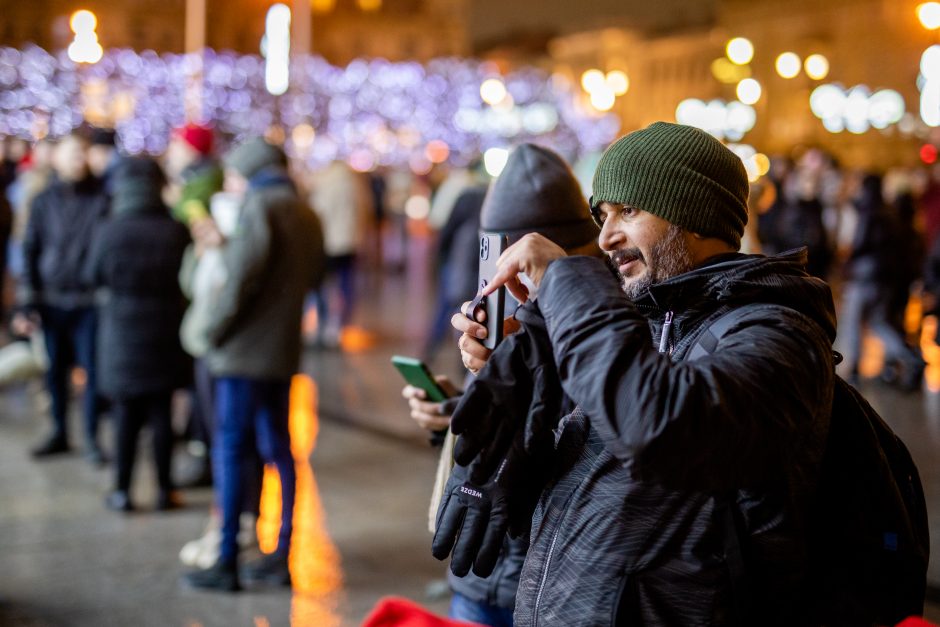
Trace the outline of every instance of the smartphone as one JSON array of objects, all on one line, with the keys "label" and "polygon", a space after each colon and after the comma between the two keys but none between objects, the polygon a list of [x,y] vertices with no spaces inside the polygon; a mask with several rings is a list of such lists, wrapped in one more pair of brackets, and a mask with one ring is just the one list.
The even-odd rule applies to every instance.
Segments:
[{"label": "smartphone", "polygon": [[392,363],[402,375],[407,383],[425,391],[428,400],[435,402],[443,402],[448,398],[446,393],[436,381],[424,362],[416,358],[394,355],[391,359]]},{"label": "smartphone", "polygon": [[[497,272],[497,261],[508,246],[508,237],[503,234],[480,231],[480,235],[478,292],[483,289]],[[495,292],[486,297],[480,305],[485,307],[486,317],[487,336],[482,343],[486,348],[493,349],[499,344],[503,337],[503,322],[505,314],[506,288],[502,287]]]}]

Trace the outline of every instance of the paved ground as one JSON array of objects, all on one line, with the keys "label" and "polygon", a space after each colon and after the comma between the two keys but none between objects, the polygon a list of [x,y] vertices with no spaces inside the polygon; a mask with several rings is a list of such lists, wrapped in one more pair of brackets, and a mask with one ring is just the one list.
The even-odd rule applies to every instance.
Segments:
[{"label": "paved ground", "polygon": [[[110,484],[110,471],[92,469],[77,454],[37,465],[25,453],[44,431],[41,397],[27,385],[0,392],[0,625],[178,625],[182,626],[357,625],[381,595],[400,594],[444,612],[446,600],[430,595],[445,568],[429,555],[429,535],[426,529],[427,501],[437,455],[425,445],[423,433],[411,424],[398,394],[402,383],[387,361],[391,353],[419,354],[430,311],[424,242],[418,240],[402,274],[383,273],[364,277],[358,330],[346,335],[342,351],[307,350],[304,377],[295,381],[292,422],[299,471],[295,547],[292,569],[298,589],[293,594],[282,590],[252,589],[240,595],[215,595],[180,588],[179,547],[201,533],[210,496],[206,489],[186,492],[187,507],[179,512],[156,514],[145,511],[153,498],[152,475],[145,446],[135,482],[135,495],[144,511],[125,517],[104,510],[101,501]],[[934,539],[940,536],[940,395],[934,393],[899,394],[870,383],[864,391],[908,443],[921,468],[928,495]],[[458,362],[452,350],[445,350],[434,363],[435,370],[456,375]],[[276,485],[266,485],[265,515],[275,520]],[[932,583],[940,588],[940,553],[937,549],[931,568]],[[266,518],[259,528],[263,545],[277,534]],[[934,620],[940,620],[940,607],[929,610]]]}]

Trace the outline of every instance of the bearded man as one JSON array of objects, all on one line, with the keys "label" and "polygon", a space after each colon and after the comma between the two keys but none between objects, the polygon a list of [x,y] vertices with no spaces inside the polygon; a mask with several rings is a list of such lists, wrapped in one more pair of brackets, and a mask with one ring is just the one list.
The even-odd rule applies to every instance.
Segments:
[{"label": "bearded man", "polygon": [[[516,626],[808,624],[806,513],[819,470],[832,402],[835,319],[830,287],[805,273],[805,250],[773,257],[737,253],[747,218],[748,181],[741,161],[717,140],[696,128],[659,122],[621,138],[605,151],[594,176],[591,209],[600,227],[599,242],[620,280],[619,286],[603,263],[586,257],[570,257],[544,237],[529,234],[502,255],[498,272],[484,293],[504,285],[522,301],[528,294],[518,275],[524,273],[538,288],[536,302],[544,320],[560,385],[578,408],[557,423],[554,465],[532,518],[531,544],[521,577],[514,617]],[[474,372],[482,369],[491,354],[473,339],[485,336],[485,327],[456,315],[464,363]],[[710,350],[698,351],[715,321],[742,307],[730,329],[715,336]],[[477,380],[484,383],[491,368],[485,368]]]}]

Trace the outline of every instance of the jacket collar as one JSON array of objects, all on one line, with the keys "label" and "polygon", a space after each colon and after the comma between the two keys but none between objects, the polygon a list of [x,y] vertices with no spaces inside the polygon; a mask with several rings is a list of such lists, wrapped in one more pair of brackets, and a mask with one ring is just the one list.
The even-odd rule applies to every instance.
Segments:
[{"label": "jacket collar", "polygon": [[657,317],[667,311],[674,311],[678,317],[685,311],[702,309],[710,303],[710,309],[725,304],[734,305],[756,303],[777,304],[795,309],[816,321],[834,339],[836,320],[831,290],[825,282],[806,274],[807,249],[801,248],[770,257],[762,255],[746,255],[738,253],[723,254],[709,259],[698,268],[653,286],[634,303],[638,309],[650,317]]}]

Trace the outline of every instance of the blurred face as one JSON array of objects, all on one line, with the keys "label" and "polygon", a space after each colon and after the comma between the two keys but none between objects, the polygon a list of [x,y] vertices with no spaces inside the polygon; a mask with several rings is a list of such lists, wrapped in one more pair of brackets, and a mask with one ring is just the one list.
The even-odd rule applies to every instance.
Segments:
[{"label": "blurred face", "polygon": [[36,167],[50,167],[52,164],[54,145],[47,141],[39,141],[33,148],[32,156],[33,162]]},{"label": "blurred face", "polygon": [[56,146],[53,156],[53,167],[60,178],[67,182],[77,182],[85,178],[88,173],[88,169],[86,153],[86,144],[82,139],[71,135],[66,137]]},{"label": "blurred face", "polygon": [[100,177],[104,174],[111,160],[114,150],[113,146],[97,145],[92,145],[87,150],[87,161],[89,169],[94,176]]},{"label": "blurred face", "polygon": [[167,173],[173,178],[179,177],[183,170],[193,163],[199,154],[186,142],[174,136],[171,139],[165,156]]},{"label": "blurred face", "polygon": [[600,247],[608,257],[621,278],[622,287],[629,298],[636,300],[651,286],[672,277],[690,271],[694,266],[694,257],[689,247],[689,234],[678,227],[655,215],[625,204],[602,202],[593,212],[596,220],[601,224],[601,233],[598,239]]},{"label": "blurred face", "polygon": [[248,188],[248,182],[236,169],[226,167],[224,171],[224,183],[223,188],[225,192],[238,195],[244,195]]}]

